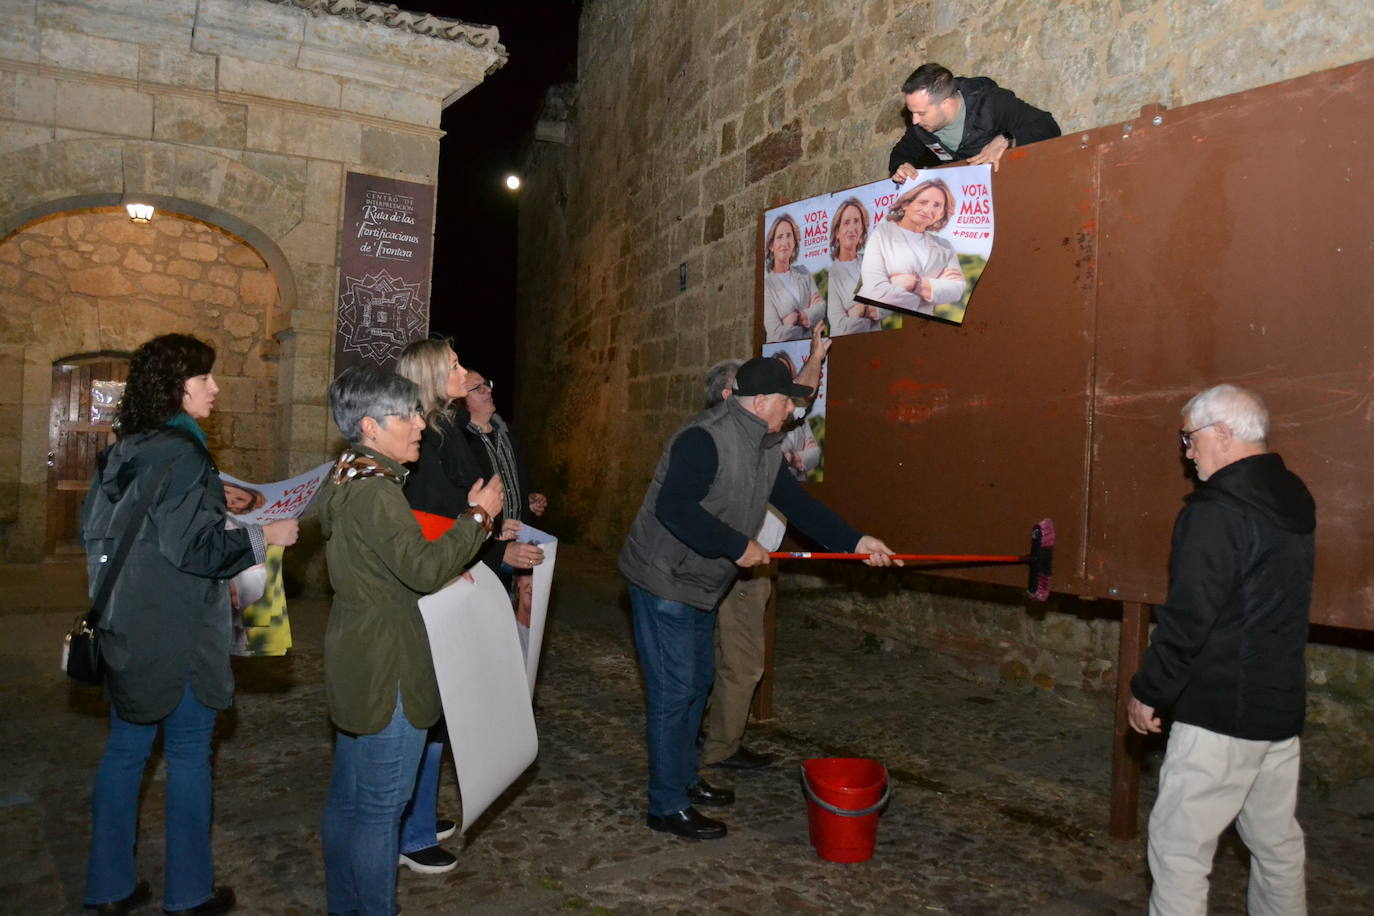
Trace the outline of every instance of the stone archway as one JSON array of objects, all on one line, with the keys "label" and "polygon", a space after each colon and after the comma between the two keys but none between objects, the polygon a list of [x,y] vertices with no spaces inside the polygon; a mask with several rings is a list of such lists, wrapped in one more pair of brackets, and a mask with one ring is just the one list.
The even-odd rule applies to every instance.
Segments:
[{"label": "stone archway", "polygon": [[[21,150],[0,159],[0,270],[21,282],[0,285],[0,360],[15,377],[0,401],[0,416],[18,431],[17,462],[0,469],[0,528],[4,560],[29,561],[40,558],[48,525],[47,470],[52,372],[56,362],[73,353],[130,349],[157,332],[176,330],[217,338],[223,354],[239,361],[233,373],[241,413],[225,420],[224,442],[251,442],[273,465],[254,472],[269,475],[288,472],[295,456],[281,447],[313,431],[313,447],[303,449],[305,462],[318,461],[328,432],[321,404],[328,377],[328,320],[306,320],[305,348],[296,322],[304,314],[289,250],[302,216],[304,192],[224,156],[201,150],[134,141],[67,140]],[[171,245],[171,261],[181,256],[181,276],[158,275],[146,248],[134,244],[135,228],[150,231]],[[111,206],[134,199],[155,204],[162,212],[151,227],[134,227]],[[254,258],[260,275],[270,273],[271,303],[265,303],[262,280],[247,276],[216,285],[199,274],[205,270],[252,272]],[[260,309],[256,317],[234,312],[237,295]],[[257,372],[241,369],[249,348],[262,365]],[[306,350],[309,384],[300,384],[302,349]],[[324,314],[328,317],[333,287],[323,291]],[[49,277],[20,269],[35,265]],[[103,221],[100,234],[92,234],[91,224]]]}]

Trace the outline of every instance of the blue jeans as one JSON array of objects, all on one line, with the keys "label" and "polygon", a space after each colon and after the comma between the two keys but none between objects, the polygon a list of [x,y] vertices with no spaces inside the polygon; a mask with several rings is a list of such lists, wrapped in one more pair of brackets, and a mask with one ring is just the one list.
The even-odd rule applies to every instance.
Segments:
[{"label": "blue jeans", "polygon": [[629,594],[634,616],[634,634],[646,691],[647,737],[650,776],[649,814],[664,815],[678,812],[691,805],[686,791],[699,781],[697,737],[714,675],[714,642],[715,610],[704,612],[686,604],[664,599],[629,583]]},{"label": "blue jeans", "polygon": [[333,774],[323,820],[322,831],[328,912],[332,914],[359,914],[363,916],[395,916],[400,819],[412,793],[427,731],[409,724],[399,697],[391,723],[375,734],[355,735],[337,731]]},{"label": "blue jeans", "polygon": [[442,734],[442,721],[431,730],[420,759],[413,795],[404,810],[401,825],[399,853],[412,853],[434,846],[438,843],[436,820],[437,795],[444,744],[442,740],[437,740]]},{"label": "blue jeans", "polygon": [[179,705],[161,722],[146,724],[127,723],[111,705],[109,739],[97,770],[92,796],[93,833],[83,902],[89,907],[121,900],[133,892],[136,882],[134,860],[140,785],[157,732],[161,727],[166,768],[164,908],[171,910],[191,909],[211,898],[213,871],[210,832],[212,792],[210,758],[211,739],[217,712],[198,702],[188,682]]}]

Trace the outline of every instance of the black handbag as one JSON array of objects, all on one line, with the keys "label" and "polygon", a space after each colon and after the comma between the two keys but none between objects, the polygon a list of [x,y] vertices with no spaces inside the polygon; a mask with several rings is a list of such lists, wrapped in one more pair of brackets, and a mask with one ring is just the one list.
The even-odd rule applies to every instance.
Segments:
[{"label": "black handbag", "polygon": [[150,509],[154,496],[171,469],[170,463],[155,482],[141,497],[129,526],[121,540],[114,556],[107,565],[98,590],[89,610],[77,618],[72,629],[64,637],[61,667],[70,678],[88,685],[100,685],[104,678],[97,627],[121,569]]}]

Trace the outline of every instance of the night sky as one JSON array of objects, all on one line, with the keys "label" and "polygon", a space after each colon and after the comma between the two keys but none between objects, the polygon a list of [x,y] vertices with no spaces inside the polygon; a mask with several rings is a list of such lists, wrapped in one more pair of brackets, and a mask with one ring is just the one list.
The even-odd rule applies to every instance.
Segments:
[{"label": "night sky", "polygon": [[549,85],[576,80],[577,25],[581,0],[394,0],[402,8],[497,27],[510,57],[506,65],[444,111],[442,126],[448,135],[441,141],[430,331],[452,336],[461,361],[496,382],[494,393],[500,414],[512,420],[513,367],[516,342],[515,312],[518,194],[504,188],[505,175],[518,172],[533,141],[534,124]]}]

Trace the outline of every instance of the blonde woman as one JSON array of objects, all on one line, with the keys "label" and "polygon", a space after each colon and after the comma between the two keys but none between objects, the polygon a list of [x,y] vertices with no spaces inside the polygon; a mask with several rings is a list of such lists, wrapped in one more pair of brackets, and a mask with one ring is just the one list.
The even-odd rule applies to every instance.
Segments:
[{"label": "blonde woman", "polygon": [[924,181],[902,195],[890,210],[885,221],[874,228],[864,254],[861,272],[863,284],[859,295],[919,314],[932,315],[936,305],[958,302],[962,299],[966,284],[956,253],[949,242],[936,234],[952,218],[955,207],[954,194],[943,180],[937,178]]},{"label": "blonde woman", "polygon": [[[428,536],[437,536],[468,509],[467,495],[472,484],[489,476],[479,456],[474,451],[465,430],[471,419],[458,400],[467,394],[469,374],[447,339],[429,339],[409,343],[398,361],[396,373],[414,383],[418,389],[420,410],[426,425],[420,436],[419,459],[412,466],[404,487],[404,495]],[[439,772],[443,749],[444,730],[442,723],[432,728],[421,759],[415,792],[402,820],[399,863],[421,874],[441,874],[456,868],[457,858],[438,843],[455,832],[454,822],[436,817]],[[544,558],[538,546],[494,539],[474,557],[496,570],[508,556],[533,565]],[[501,525],[502,538],[511,538],[519,526],[508,519]]]}]

